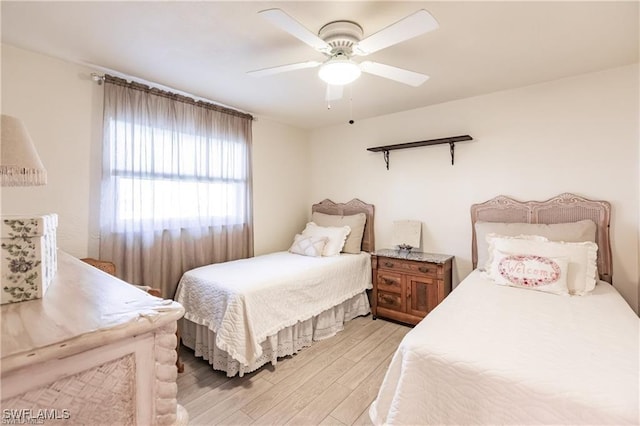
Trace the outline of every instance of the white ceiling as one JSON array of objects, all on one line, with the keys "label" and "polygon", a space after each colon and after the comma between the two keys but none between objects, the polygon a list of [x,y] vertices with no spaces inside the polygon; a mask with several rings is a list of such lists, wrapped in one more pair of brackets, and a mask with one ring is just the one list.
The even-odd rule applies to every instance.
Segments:
[{"label": "white ceiling", "polygon": [[[1,4],[2,42],[79,63],[96,65],[240,109],[248,112],[303,128],[313,128],[385,114],[638,62],[639,52],[639,2],[398,2],[355,1],[323,2],[159,2],[15,2],[3,0]],[[352,85],[350,107],[348,88],[342,100],[333,102],[329,111],[324,100],[325,86],[317,76],[317,69],[308,69],[260,78],[246,75],[246,71],[309,60],[323,60],[325,56],[256,15],[258,11],[274,7],[281,8],[315,33],[327,22],[342,19],[357,21],[363,28],[365,37],[424,7],[439,21],[440,29],[372,54],[367,59],[427,74],[432,78],[417,88],[365,74]]]}]

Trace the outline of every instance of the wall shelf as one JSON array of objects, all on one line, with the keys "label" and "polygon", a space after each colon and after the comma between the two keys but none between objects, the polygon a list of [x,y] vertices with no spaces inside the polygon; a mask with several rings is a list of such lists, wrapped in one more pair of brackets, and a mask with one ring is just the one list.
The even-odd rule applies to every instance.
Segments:
[{"label": "wall shelf", "polygon": [[457,136],[413,142],[367,148],[368,151],[375,152],[382,152],[385,160],[387,170],[389,170],[389,152],[393,150],[419,147],[443,144],[450,144],[451,164],[454,165],[454,156],[455,142],[459,142],[473,140],[472,136],[466,135],[461,136]]}]

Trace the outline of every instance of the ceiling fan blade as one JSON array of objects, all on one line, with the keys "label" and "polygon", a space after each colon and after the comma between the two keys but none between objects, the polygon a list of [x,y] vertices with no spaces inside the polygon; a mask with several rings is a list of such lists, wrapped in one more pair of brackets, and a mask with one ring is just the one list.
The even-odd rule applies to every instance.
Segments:
[{"label": "ceiling fan blade", "polygon": [[414,13],[387,27],[369,36],[357,43],[354,47],[354,53],[361,55],[366,55],[410,39],[430,31],[437,29],[439,26],[436,20],[428,11],[421,9]]},{"label": "ceiling fan blade", "polygon": [[327,53],[331,51],[331,47],[323,40],[303,26],[303,25],[280,9],[269,9],[258,12],[258,13],[274,25],[290,34],[319,51]]},{"label": "ceiling fan blade", "polygon": [[427,75],[379,63],[370,61],[365,61],[359,64],[361,69],[364,72],[416,87],[424,83],[429,77]]},{"label": "ceiling fan blade", "polygon": [[256,70],[247,72],[247,74],[254,76],[259,77],[285,72],[308,68],[318,67],[323,62],[313,61],[304,62],[291,64],[273,67]]},{"label": "ceiling fan blade", "polygon": [[325,99],[327,101],[337,100],[342,98],[343,94],[343,86],[341,85],[333,85],[327,84],[327,87]]}]

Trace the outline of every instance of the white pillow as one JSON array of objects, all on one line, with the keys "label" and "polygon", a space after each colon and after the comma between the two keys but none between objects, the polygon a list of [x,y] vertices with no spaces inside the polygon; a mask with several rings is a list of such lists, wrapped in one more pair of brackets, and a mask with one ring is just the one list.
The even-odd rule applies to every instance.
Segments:
[{"label": "white pillow", "polygon": [[295,234],[293,245],[289,248],[289,252],[302,255],[315,257],[322,256],[323,249],[328,241],[328,237],[320,237],[304,236],[300,234]]},{"label": "white pillow", "polygon": [[578,243],[549,241],[541,237],[530,239],[524,239],[516,237],[490,236],[486,237],[489,242],[490,259],[486,266],[489,276],[493,275],[494,262],[493,258],[499,255],[499,252],[521,255],[532,255],[553,258],[566,258],[568,263],[567,286],[571,295],[583,295],[593,290],[596,284],[595,278],[597,255],[597,245],[592,242],[584,242]]},{"label": "white pillow", "polygon": [[322,256],[334,256],[340,253],[345,243],[347,236],[351,230],[349,226],[335,227],[323,227],[319,226],[313,222],[308,222],[302,234],[303,236],[312,237],[326,237],[328,240],[322,252]]},{"label": "white pillow", "polygon": [[333,215],[316,212],[312,213],[312,222],[313,222],[320,226],[329,226],[334,227],[349,226],[351,230],[343,247],[342,252],[356,254],[360,253],[366,220],[366,216],[364,213],[360,213],[353,215],[342,216],[340,215]]},{"label": "white pillow", "polygon": [[569,294],[567,283],[568,273],[568,263],[566,258],[548,257],[533,255],[510,254],[495,249],[492,253],[492,261],[489,276],[496,284],[528,289],[555,294],[565,295]]},{"label": "white pillow", "polygon": [[506,223],[496,222],[485,222],[479,221],[475,223],[477,254],[477,267],[482,270],[486,264],[489,258],[489,251],[486,236],[493,233],[504,236],[535,235],[544,237],[551,241],[578,242],[590,241],[596,243],[596,224],[591,220],[583,220],[576,222],[553,224]]}]

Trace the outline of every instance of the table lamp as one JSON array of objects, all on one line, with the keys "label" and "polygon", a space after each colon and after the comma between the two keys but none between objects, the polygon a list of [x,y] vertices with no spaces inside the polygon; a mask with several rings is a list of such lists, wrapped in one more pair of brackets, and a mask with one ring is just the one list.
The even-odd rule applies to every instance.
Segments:
[{"label": "table lamp", "polygon": [[[1,304],[19,302],[43,297],[43,296],[57,269],[56,237],[57,215],[49,214],[37,216],[2,216],[0,233],[1,239],[1,277],[0,286]],[[0,186],[31,186],[47,184],[47,174],[26,128],[20,119],[3,114],[1,118],[0,147]]]}]

